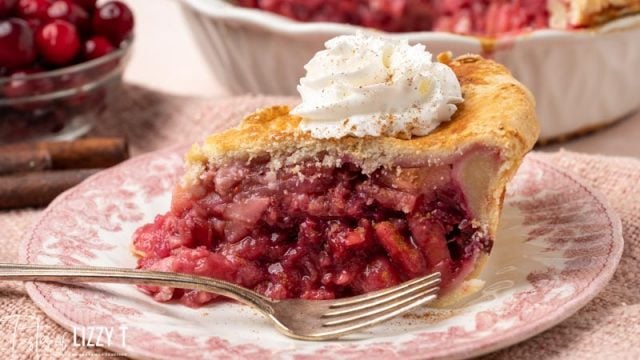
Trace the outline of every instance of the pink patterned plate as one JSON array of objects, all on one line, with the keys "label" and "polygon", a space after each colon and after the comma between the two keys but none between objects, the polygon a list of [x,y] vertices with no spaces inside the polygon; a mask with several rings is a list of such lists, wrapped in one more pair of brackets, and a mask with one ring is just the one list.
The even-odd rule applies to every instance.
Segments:
[{"label": "pink patterned plate", "polygon": [[[477,295],[454,309],[415,312],[347,340],[327,342],[305,342],[289,339],[277,333],[265,319],[249,308],[235,303],[214,304],[200,309],[191,309],[181,305],[157,303],[132,286],[108,284],[76,286],[29,282],[27,289],[34,302],[49,316],[68,330],[91,326],[128,327],[125,336],[116,330],[108,349],[137,358],[170,359],[253,358],[319,359],[334,358],[348,359],[463,358],[482,354],[516,343],[541,332],[564,320],[596,296],[612,276],[622,253],[623,243],[619,219],[606,204],[602,197],[573,176],[545,161],[542,156],[532,154],[527,157],[508,190],[500,229],[493,253],[481,277],[487,284]],[[136,260],[129,250],[131,235],[136,228],[169,208],[172,185],[181,173],[183,148],[174,148],[135,158],[117,167],[100,173],[62,195],[51,204],[24,239],[20,261],[30,263],[134,267]]]}]

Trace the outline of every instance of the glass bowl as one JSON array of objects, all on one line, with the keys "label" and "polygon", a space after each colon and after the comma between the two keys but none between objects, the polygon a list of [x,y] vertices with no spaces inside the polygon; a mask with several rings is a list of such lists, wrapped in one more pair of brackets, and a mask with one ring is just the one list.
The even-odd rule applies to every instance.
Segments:
[{"label": "glass bowl", "polygon": [[0,144],[34,140],[70,140],[83,135],[93,127],[97,118],[106,108],[109,97],[116,93],[122,82],[122,76],[133,40],[128,40],[116,51],[96,59],[59,69],[26,75],[21,74],[12,76],[0,77]]}]

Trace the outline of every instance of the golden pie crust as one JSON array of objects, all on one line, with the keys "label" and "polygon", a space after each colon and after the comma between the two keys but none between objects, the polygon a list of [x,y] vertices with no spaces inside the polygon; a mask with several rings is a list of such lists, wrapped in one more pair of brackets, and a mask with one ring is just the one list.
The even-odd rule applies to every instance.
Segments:
[{"label": "golden pie crust", "polygon": [[197,180],[209,163],[218,164],[233,159],[258,157],[267,154],[273,159],[281,159],[284,163],[293,163],[321,152],[347,155],[359,163],[365,171],[370,172],[382,166],[392,166],[406,158],[427,156],[435,158],[460,151],[473,143],[500,148],[507,159],[520,159],[535,143],[540,132],[535,112],[535,103],[532,94],[512,76],[504,66],[476,55],[464,55],[448,63],[460,81],[464,100],[451,120],[442,124],[429,135],[408,140],[385,136],[360,138],[346,137],[339,139],[316,139],[298,129],[300,117],[290,115],[288,106],[274,106],[261,109],[245,117],[237,127],[209,136],[202,145],[195,144],[186,156],[187,170],[185,181],[192,182]]}]

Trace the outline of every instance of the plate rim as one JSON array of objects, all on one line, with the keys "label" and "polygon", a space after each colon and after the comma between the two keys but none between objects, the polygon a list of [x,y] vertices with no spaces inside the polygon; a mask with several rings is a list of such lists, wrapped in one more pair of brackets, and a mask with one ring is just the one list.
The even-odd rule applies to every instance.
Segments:
[{"label": "plate rim", "polygon": [[[621,220],[604,195],[598,190],[589,185],[579,176],[554,164],[546,158],[544,153],[532,152],[526,155],[528,159],[562,175],[574,182],[589,194],[595,202],[600,204],[611,225],[611,248],[608,255],[607,264],[593,279],[589,287],[596,290],[584,291],[565,302],[562,306],[557,308],[553,313],[527,325],[514,328],[495,340],[490,340],[482,344],[472,342],[460,345],[447,354],[434,358],[462,359],[482,355],[511,346],[541,333],[557,325],[576,313],[599,294],[611,279],[616,271],[623,252],[624,245]],[[136,156],[115,166],[90,176],[78,185],[66,191],[57,197],[36,219],[22,236],[19,251],[19,261],[27,264],[27,256],[33,235],[47,215],[74,192],[78,190],[78,186],[104,176],[108,176],[122,167],[130,166],[135,163],[158,157],[164,154],[174,154],[188,145],[181,144]],[[68,331],[72,332],[77,323],[58,310],[53,303],[48,301],[39,289],[39,285],[66,287],[66,285],[37,282],[26,282],[25,287],[29,296],[37,307],[48,317]],[[143,350],[113,344],[102,348],[117,353],[124,354],[128,357],[142,359],[156,359],[153,354],[148,354]],[[409,358],[416,359],[422,359],[428,357],[417,354]],[[324,354],[329,357],[337,354]]]}]

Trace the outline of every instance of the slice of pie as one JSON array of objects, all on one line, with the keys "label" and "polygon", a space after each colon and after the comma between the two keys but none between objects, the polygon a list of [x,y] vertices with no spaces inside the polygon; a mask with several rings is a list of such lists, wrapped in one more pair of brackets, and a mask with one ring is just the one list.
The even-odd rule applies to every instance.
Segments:
[{"label": "slice of pie", "polygon": [[[293,298],[322,299],[345,297],[377,290],[435,271],[442,272],[441,298],[447,302],[475,291],[481,284],[476,278],[493,246],[506,186],[526,154],[535,143],[539,132],[532,96],[502,65],[469,54],[448,63],[461,83],[464,100],[453,118],[428,135],[407,140],[389,137],[316,139],[298,129],[300,118],[289,114],[286,105],[266,108],[246,117],[239,126],[210,137],[201,145],[194,145],[186,157],[186,175],[174,191],[170,211],[137,230],[132,240],[139,268],[210,276],[239,284],[275,299]],[[160,301],[177,299],[191,306],[203,305],[216,296],[208,293],[168,288],[146,287],[147,291]]]}]

